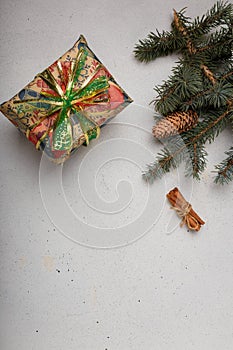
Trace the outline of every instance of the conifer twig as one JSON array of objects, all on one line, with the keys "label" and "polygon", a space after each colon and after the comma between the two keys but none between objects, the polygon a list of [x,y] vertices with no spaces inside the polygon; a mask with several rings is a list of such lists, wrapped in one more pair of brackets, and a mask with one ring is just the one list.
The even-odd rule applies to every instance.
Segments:
[{"label": "conifer twig", "polygon": [[[141,61],[147,62],[161,56],[176,52],[182,56],[176,67],[172,69],[172,73],[162,85],[154,87],[157,95],[153,101],[155,108],[163,117],[153,130],[155,137],[168,137],[164,148],[158,155],[155,162],[149,165],[143,177],[151,181],[179,165],[182,161],[186,159],[186,174],[198,178],[201,172],[206,168],[206,158],[205,143],[213,141],[229,122],[233,124],[233,4],[219,0],[204,16],[195,18],[193,22],[185,14],[185,8],[179,11],[173,10],[174,14],[170,32],[152,33],[144,40],[140,40],[135,49],[135,56]],[[227,153],[228,158],[217,166],[218,174],[216,182],[232,180],[232,156]],[[189,111],[195,111],[199,117],[199,121],[196,126],[188,124],[184,128],[182,117]],[[174,124],[175,119],[178,129],[181,133],[180,140],[171,135],[176,133],[171,131],[170,120]]]}]

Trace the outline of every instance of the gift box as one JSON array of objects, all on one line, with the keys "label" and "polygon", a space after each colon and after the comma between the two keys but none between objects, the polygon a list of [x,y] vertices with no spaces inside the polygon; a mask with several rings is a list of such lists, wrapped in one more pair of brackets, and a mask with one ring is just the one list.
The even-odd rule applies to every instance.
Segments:
[{"label": "gift box", "polygon": [[35,78],[23,89],[10,100],[1,104],[0,109],[3,114],[39,149],[43,150],[49,158],[58,163],[64,162],[70,155],[75,150],[81,145],[87,145],[91,139],[97,138],[100,132],[100,128],[129,104],[133,101],[118,84],[110,73],[90,49],[84,37],[82,35],[71,49],[41,73],[37,74]]}]

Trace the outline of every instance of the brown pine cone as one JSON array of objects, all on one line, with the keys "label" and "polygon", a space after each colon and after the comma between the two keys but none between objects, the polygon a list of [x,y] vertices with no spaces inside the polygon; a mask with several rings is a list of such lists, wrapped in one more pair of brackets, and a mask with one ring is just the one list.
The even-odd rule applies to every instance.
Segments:
[{"label": "brown pine cone", "polygon": [[189,110],[185,112],[181,111],[177,111],[170,114],[163,118],[153,127],[152,132],[154,136],[155,137],[161,139],[161,138],[165,138],[169,136],[179,134],[183,132],[187,131],[194,127],[197,123],[198,119],[198,116],[196,112],[191,110]]}]

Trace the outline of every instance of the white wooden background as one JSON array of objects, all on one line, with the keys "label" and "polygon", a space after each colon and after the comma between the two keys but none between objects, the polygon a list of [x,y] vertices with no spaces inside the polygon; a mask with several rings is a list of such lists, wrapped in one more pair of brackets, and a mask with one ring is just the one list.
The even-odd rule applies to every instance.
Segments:
[{"label": "white wooden background", "polygon": [[[192,17],[203,13],[213,4],[212,0],[197,1],[173,0],[80,1],[0,0],[0,75],[1,79],[0,94],[1,103],[10,98],[38,73],[71,47],[81,33],[85,35],[91,47],[135,102],[102,130],[100,139],[92,142],[89,148],[83,148],[62,168],[49,163],[17,131],[1,114],[0,121],[1,194],[0,297],[0,348],[6,350],[143,350],[216,350],[233,348],[233,249],[232,202],[233,184],[224,187],[213,185],[213,166],[224,157],[223,152],[230,147],[232,136],[231,130],[225,130],[215,143],[208,146],[209,163],[200,183],[184,177],[182,168],[147,186],[141,178],[141,170],[159,150],[150,133],[153,122],[153,110],[149,103],[154,97],[153,87],[166,79],[178,57],[162,58],[147,65],[138,63],[132,53],[135,43],[156,28],[169,30],[173,7],[178,10],[188,5],[187,14]],[[207,223],[198,234],[193,234],[179,227],[179,220],[170,209],[165,199],[166,192],[177,185]]]}]

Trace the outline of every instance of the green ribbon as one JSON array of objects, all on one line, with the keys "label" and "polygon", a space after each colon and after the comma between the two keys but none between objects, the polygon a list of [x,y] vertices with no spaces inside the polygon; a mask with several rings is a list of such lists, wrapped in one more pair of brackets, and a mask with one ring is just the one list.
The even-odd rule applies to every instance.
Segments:
[{"label": "green ribbon", "polygon": [[[28,128],[26,135],[29,137],[30,132],[40,124],[44,120],[53,114],[59,112],[58,117],[53,126],[46,131],[38,141],[36,147],[39,148],[41,143],[52,130],[53,132],[53,139],[52,146],[53,150],[66,151],[71,150],[73,143],[72,127],[70,117],[70,115],[75,115],[78,119],[85,138],[85,143],[88,144],[90,140],[99,136],[100,128],[81,108],[80,103],[90,103],[90,100],[107,91],[109,87],[108,78],[105,76],[100,76],[94,79],[93,78],[99,69],[101,69],[101,65],[98,65],[92,74],[84,82],[78,90],[74,89],[74,84],[78,79],[84,67],[88,53],[86,49],[82,47],[79,51],[75,61],[71,61],[71,65],[68,74],[68,79],[65,78],[60,60],[56,63],[62,83],[66,85],[65,92],[57,82],[55,78],[49,69],[47,69],[38,75],[56,94],[56,96],[47,92],[39,92],[44,98],[32,99],[28,99],[21,101],[14,101],[14,103],[25,104],[29,104],[45,110],[40,106],[47,105],[47,112],[34,124]],[[98,99],[97,103],[106,102],[106,98],[104,99]]]}]

